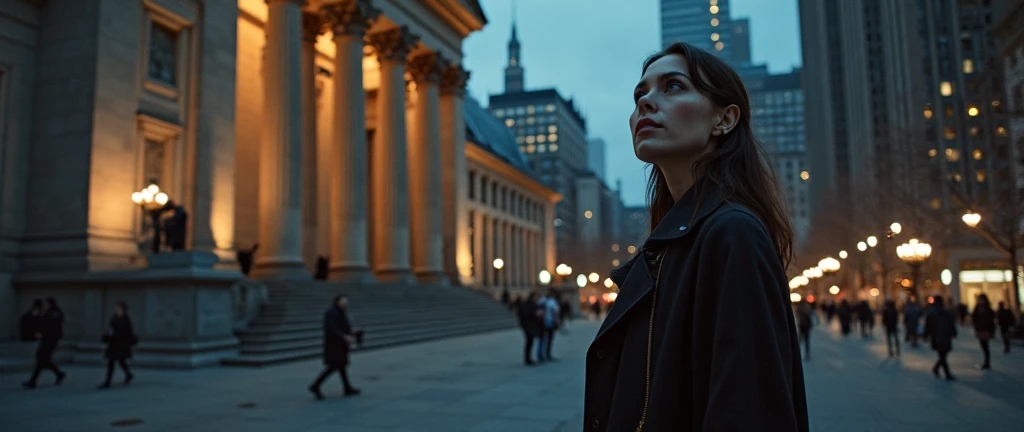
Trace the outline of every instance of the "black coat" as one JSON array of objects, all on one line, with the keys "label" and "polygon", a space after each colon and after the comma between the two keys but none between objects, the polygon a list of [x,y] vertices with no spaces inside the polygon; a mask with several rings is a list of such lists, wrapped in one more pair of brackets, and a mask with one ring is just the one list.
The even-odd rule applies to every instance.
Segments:
[{"label": "black coat", "polygon": [[111,318],[107,331],[101,339],[108,344],[104,354],[108,360],[117,360],[126,359],[132,357],[132,347],[138,342],[130,319],[127,315],[119,316],[115,316]]},{"label": "black coat", "polygon": [[37,361],[49,360],[58,346],[59,341],[63,336],[64,313],[59,309],[55,308],[41,314],[38,320],[38,331],[41,335],[40,341],[36,353]]},{"label": "black coat", "polygon": [[944,308],[933,310],[926,315],[925,320],[925,337],[930,339],[932,348],[937,351],[946,352],[952,350],[952,339],[957,336],[956,323],[956,319],[952,313]]},{"label": "black coat", "polygon": [[1008,309],[1001,309],[997,311],[997,317],[998,325],[1003,328],[1007,328],[1011,327],[1016,324],[1016,320],[1012,312]]},{"label": "black coat", "polygon": [[333,367],[343,367],[349,364],[349,356],[350,346],[349,342],[345,340],[345,336],[353,336],[352,329],[345,310],[337,307],[331,307],[326,311],[324,321],[324,345],[323,358],[324,364]]},{"label": "black coat", "polygon": [[640,423],[647,397],[648,344],[650,339],[650,388],[643,431],[655,432],[718,430],[769,431],[808,431],[806,399],[799,345],[784,269],[762,221],[746,208],[723,198],[720,189],[711,184],[698,202],[693,189],[675,204],[633,260],[613,272],[612,278],[622,289],[587,353],[584,428],[588,431],[634,431]]},{"label": "black coat", "polygon": [[543,329],[541,318],[536,315],[539,308],[536,302],[528,301],[522,301],[518,307],[517,313],[520,326],[526,334],[533,336],[539,336]]},{"label": "black coat", "polygon": [[985,332],[989,333],[990,338],[996,329],[995,312],[989,307],[983,307],[977,306],[972,315],[972,320],[976,333]]},{"label": "black coat", "polygon": [[36,334],[39,330],[40,326],[41,315],[32,311],[28,311],[20,318],[20,339],[25,342],[30,341],[36,341]]},{"label": "black coat", "polygon": [[882,320],[883,324],[888,331],[893,331],[897,330],[899,318],[899,314],[895,308],[884,308],[882,312]]}]

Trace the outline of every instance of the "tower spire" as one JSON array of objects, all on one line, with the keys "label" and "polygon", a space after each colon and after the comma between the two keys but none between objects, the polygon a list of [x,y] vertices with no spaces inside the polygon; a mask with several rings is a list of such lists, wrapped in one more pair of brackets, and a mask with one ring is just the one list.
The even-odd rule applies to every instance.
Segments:
[{"label": "tower spire", "polygon": [[505,93],[520,92],[524,90],[524,72],[521,65],[520,46],[517,35],[517,27],[516,4],[515,0],[512,1],[512,21],[511,36],[508,45],[508,62],[505,71]]}]

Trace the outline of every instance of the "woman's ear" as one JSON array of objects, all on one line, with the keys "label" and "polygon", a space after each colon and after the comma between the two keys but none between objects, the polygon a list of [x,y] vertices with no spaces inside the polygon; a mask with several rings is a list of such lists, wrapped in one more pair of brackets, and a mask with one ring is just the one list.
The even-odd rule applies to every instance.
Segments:
[{"label": "woman's ear", "polygon": [[713,127],[712,131],[712,135],[717,136],[727,135],[738,123],[740,118],[740,111],[737,105],[731,104],[720,111],[716,123]]}]

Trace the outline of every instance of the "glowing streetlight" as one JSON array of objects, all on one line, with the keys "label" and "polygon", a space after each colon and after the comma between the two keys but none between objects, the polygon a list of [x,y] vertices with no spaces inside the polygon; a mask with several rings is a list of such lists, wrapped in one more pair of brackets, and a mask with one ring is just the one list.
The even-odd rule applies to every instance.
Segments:
[{"label": "glowing streetlight", "polygon": [[980,223],[981,219],[981,215],[971,211],[969,211],[963,215],[962,219],[965,224],[971,228],[975,228]]},{"label": "glowing streetlight", "polygon": [[801,301],[802,297],[799,293],[792,293],[790,294],[791,302],[795,303]]},{"label": "glowing streetlight", "polygon": [[879,289],[877,288],[871,288],[870,291],[870,295],[873,297],[878,297],[880,293]]},{"label": "glowing streetlight", "polygon": [[862,252],[867,250],[868,246],[867,245],[864,241],[860,241],[857,245],[857,249]]},{"label": "glowing streetlight", "polygon": [[606,278],[604,281],[604,283],[605,287],[611,289],[614,284],[614,283],[610,278]]},{"label": "glowing streetlight", "polygon": [[541,270],[538,275],[539,281],[542,285],[547,285],[551,283],[552,277],[551,273],[546,270]]},{"label": "glowing streetlight", "polygon": [[496,270],[500,270],[504,267],[504,263],[503,259],[499,258],[497,258],[492,262],[493,266]]},{"label": "glowing streetlight", "polygon": [[873,247],[877,246],[877,238],[874,236],[869,236],[866,240],[868,246]]},{"label": "glowing streetlight", "polygon": [[591,283],[596,283],[600,280],[599,275],[598,273],[594,272],[592,272],[589,276],[588,278]]},{"label": "glowing streetlight", "polygon": [[848,254],[846,250],[841,250],[838,255],[842,259],[846,259],[848,258]]},{"label": "glowing streetlight", "polygon": [[932,252],[932,248],[929,244],[920,242],[916,239],[911,239],[909,242],[897,247],[897,254],[899,258],[909,265],[912,269],[912,280],[913,294],[915,298],[920,298],[918,295],[918,282],[921,265],[929,258]]},{"label": "glowing streetlight", "polygon": [[836,272],[840,269],[841,265],[839,261],[831,257],[827,257],[819,261],[817,269],[818,267],[823,274],[831,274]]},{"label": "glowing streetlight", "polygon": [[577,286],[580,288],[586,287],[587,283],[587,278],[584,274],[579,274],[576,279]]},{"label": "glowing streetlight", "polygon": [[895,222],[890,225],[890,231],[894,234],[900,234],[902,230],[902,225],[897,222]]},{"label": "glowing streetlight", "polygon": [[152,253],[159,253],[161,238],[160,216],[169,200],[168,195],[160,190],[159,186],[152,180],[149,185],[141,190],[131,194],[131,198],[134,203],[142,208],[150,217],[153,230]]},{"label": "glowing streetlight", "polygon": [[840,291],[840,289],[838,286],[834,285],[831,288],[830,286],[829,292],[833,295],[838,295]]}]

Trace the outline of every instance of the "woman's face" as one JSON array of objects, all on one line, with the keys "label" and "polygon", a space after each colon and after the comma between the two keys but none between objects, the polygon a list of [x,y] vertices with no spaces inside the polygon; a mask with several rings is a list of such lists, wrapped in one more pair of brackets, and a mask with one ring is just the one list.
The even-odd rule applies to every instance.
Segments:
[{"label": "woman's face", "polygon": [[650,64],[634,91],[635,108],[629,119],[635,154],[642,161],[655,164],[674,158],[689,158],[702,154],[710,141],[715,126],[721,121],[712,102],[694,87],[684,57],[677,55],[666,55]]},{"label": "woman's face", "polygon": [[115,304],[115,306],[114,310],[116,315],[119,316],[123,316],[124,314],[124,310],[120,304]]}]

